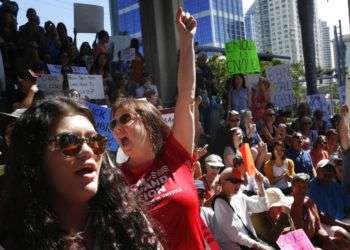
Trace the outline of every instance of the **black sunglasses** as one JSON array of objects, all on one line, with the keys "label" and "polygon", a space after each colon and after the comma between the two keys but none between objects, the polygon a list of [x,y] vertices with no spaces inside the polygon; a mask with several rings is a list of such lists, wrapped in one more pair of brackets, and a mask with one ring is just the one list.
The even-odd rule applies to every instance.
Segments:
[{"label": "black sunglasses", "polygon": [[122,115],[117,119],[115,118],[110,121],[109,126],[110,130],[113,131],[117,125],[117,124],[124,125],[131,121],[132,117],[133,116],[129,113],[125,113]]},{"label": "black sunglasses", "polygon": [[96,134],[86,138],[83,138],[71,133],[64,133],[53,136],[49,140],[49,144],[53,145],[48,148],[52,151],[58,149],[61,151],[64,156],[69,157],[77,156],[80,152],[85,141],[93,151],[95,155],[102,155],[105,151],[107,142],[107,138],[99,134]]}]

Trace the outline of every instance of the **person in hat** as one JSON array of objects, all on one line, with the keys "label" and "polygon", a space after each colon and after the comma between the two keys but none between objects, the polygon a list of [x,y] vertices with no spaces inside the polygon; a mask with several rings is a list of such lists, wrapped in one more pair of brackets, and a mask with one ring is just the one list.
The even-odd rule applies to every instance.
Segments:
[{"label": "person in hat", "polygon": [[332,219],[342,220],[350,222],[350,220],[347,215],[347,211],[349,211],[350,207],[350,200],[348,200],[342,187],[334,180],[335,174],[335,168],[333,163],[329,159],[325,159],[320,161],[317,165],[317,177],[310,181],[309,190],[308,194],[311,199],[315,202],[321,213],[328,217]]},{"label": "person in hat", "polygon": [[203,181],[205,188],[205,199],[208,200],[215,194],[217,189],[216,186],[218,179],[220,170],[225,166],[222,161],[222,159],[219,155],[211,154],[205,158],[205,164],[206,174],[202,175],[199,179],[199,180]]},{"label": "person in hat", "polygon": [[220,176],[221,191],[213,201],[214,212],[218,227],[217,231],[215,235],[219,243],[222,250],[241,249],[242,246],[245,249],[270,249],[272,248],[259,239],[256,233],[250,218],[250,213],[259,213],[268,210],[268,204],[263,184],[263,176],[257,172],[255,177],[259,189],[257,198],[249,197],[244,194],[240,191],[241,184],[245,182],[241,172],[237,169],[229,167],[224,169]]},{"label": "person in hat", "polygon": [[286,232],[294,229],[294,225],[290,216],[290,207],[293,202],[293,198],[289,196],[285,196],[282,191],[278,188],[273,187],[266,189],[266,193],[269,206],[269,210],[261,213],[253,213],[251,216],[252,222],[259,238],[263,240],[273,246],[277,247],[276,242],[278,238],[282,232]]},{"label": "person in hat", "polygon": [[36,82],[38,75],[36,74],[31,70],[25,70],[19,73],[18,74],[18,87],[17,91],[13,94],[13,97],[11,101],[10,100],[12,110],[23,108],[28,108],[36,101],[40,99],[43,99],[43,94],[39,89],[36,83]]},{"label": "person in hat", "polygon": [[302,173],[298,173],[293,177],[292,184],[293,195],[294,201],[291,207],[291,211],[290,213],[296,230],[297,229],[303,229],[306,234],[310,240],[314,245],[323,249],[327,249],[331,250],[336,249],[348,249],[350,242],[343,237],[343,235],[335,234],[334,237],[330,236],[325,229],[321,222],[320,214],[318,209],[314,201],[309,197],[307,195],[310,178],[309,174]]}]

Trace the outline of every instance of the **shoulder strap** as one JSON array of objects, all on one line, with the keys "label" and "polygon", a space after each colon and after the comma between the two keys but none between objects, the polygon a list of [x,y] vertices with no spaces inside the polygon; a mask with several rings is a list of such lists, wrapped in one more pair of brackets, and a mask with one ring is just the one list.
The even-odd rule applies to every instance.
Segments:
[{"label": "shoulder strap", "polygon": [[220,193],[214,197],[212,204],[212,208],[213,208],[215,214],[214,205],[217,198],[220,198],[225,201],[232,210],[233,212],[239,219],[248,233],[249,237],[255,240],[259,241],[259,240],[255,234],[250,230],[248,226],[246,226],[246,225],[242,219],[239,215],[231,205],[229,201],[226,196],[225,196],[221,193]]}]

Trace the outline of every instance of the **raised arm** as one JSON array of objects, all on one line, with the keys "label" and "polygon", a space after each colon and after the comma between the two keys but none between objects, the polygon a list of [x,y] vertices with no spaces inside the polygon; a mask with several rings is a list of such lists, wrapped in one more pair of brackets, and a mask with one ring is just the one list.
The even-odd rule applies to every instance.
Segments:
[{"label": "raised arm", "polygon": [[195,74],[194,38],[197,25],[195,18],[185,13],[182,8],[178,9],[176,17],[176,22],[180,43],[180,55],[177,84],[178,92],[178,96],[175,109],[173,133],[178,142],[192,155],[194,144],[194,114],[195,92],[196,79]]},{"label": "raised arm", "polygon": [[350,144],[349,125],[349,109],[347,105],[343,105],[341,108],[341,110],[340,115],[341,113],[341,118],[339,126],[339,133],[340,143],[342,147],[344,150],[348,150],[350,148]]}]

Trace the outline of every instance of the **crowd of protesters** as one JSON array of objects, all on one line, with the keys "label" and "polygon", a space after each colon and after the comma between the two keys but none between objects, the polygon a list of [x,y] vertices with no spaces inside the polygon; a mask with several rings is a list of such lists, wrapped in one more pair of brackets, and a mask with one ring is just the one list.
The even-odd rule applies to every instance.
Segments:
[{"label": "crowd of protesters", "polygon": [[[145,71],[145,63],[138,39],[131,39],[130,48],[135,49],[135,59],[124,61],[119,50],[115,60],[107,31],[98,31],[94,45],[84,42],[77,50],[75,38],[69,38],[65,24],[47,21],[42,28],[36,9],[29,8],[26,13],[29,22],[17,28],[18,5],[13,1],[3,0],[0,9],[0,45],[6,77],[5,89],[1,98],[1,112],[0,199],[0,248],[11,249],[237,249],[279,249],[276,242],[280,235],[301,228],[314,246],[320,249],[350,249],[350,154],[349,107],[341,106],[340,113],[328,118],[319,110],[312,112],[306,102],[299,103],[295,118],[291,112],[274,106],[271,99],[272,84],[262,76],[254,87],[248,84],[243,74],[234,75],[227,80],[226,98],[219,97],[215,78],[209,66],[207,53],[195,51],[194,40],[197,24],[195,19],[180,8],[177,13],[176,24],[180,42],[177,93],[173,125],[171,129],[162,119],[158,87],[150,73]],[[106,99],[101,102],[113,108],[110,129],[119,146],[118,153],[106,150],[107,138],[97,133],[92,114],[80,100],[84,99],[77,91],[68,89],[67,74],[72,73],[72,66],[85,67],[90,74],[102,76]],[[61,97],[45,97],[35,82],[40,75],[50,73],[48,64],[60,65],[64,81]],[[247,163],[255,165],[253,174],[248,171]],[[251,155],[251,163],[247,157],[247,148]]]}]

